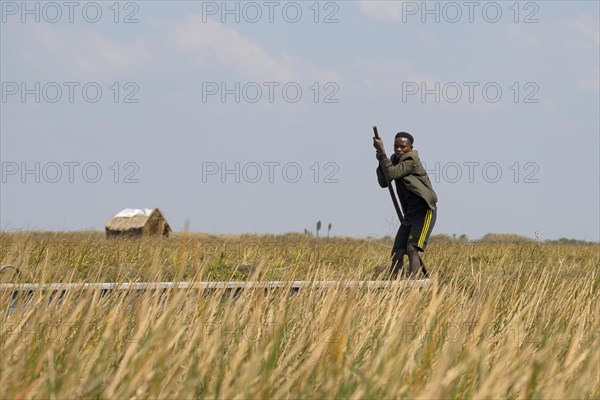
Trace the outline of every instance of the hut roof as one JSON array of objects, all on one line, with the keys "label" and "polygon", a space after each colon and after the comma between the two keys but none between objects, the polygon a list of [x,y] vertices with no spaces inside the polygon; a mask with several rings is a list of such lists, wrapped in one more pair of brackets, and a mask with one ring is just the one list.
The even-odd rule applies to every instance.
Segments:
[{"label": "hut roof", "polygon": [[133,229],[143,228],[146,223],[153,213],[158,213],[160,218],[164,218],[157,207],[156,209],[125,209],[117,214],[105,224],[105,228],[114,231],[125,231]]}]

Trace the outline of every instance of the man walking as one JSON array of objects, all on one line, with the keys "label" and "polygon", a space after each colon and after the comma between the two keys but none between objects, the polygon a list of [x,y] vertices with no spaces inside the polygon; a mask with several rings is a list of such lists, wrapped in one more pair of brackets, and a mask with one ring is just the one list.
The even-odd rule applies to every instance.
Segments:
[{"label": "man walking", "polygon": [[[437,196],[433,189],[429,178],[419,158],[417,151],[413,149],[414,137],[410,134],[403,131],[395,135],[394,148],[394,153],[389,159],[385,152],[383,143],[380,138],[374,136],[374,146],[377,150],[376,157],[379,162],[377,170],[377,176],[379,184],[382,188],[386,188],[389,182],[395,181],[399,199],[404,213],[405,223],[400,226],[396,235],[391,255],[392,261],[390,268],[390,273],[394,279],[402,269],[405,276],[415,276],[423,266],[418,251],[424,251],[431,233],[435,224],[437,212]],[[409,265],[408,270],[403,269],[403,256],[408,255]]]}]

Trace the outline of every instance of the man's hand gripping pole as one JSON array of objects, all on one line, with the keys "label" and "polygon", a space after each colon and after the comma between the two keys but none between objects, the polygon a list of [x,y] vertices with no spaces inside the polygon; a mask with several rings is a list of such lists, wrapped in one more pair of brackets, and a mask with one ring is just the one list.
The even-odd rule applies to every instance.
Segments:
[{"label": "man's hand gripping pole", "polygon": [[[401,224],[404,225],[405,223],[404,217],[394,190],[390,180],[387,173],[384,168],[383,171],[391,198],[398,217]],[[372,127],[374,132],[375,138],[380,139],[376,125]]]}]

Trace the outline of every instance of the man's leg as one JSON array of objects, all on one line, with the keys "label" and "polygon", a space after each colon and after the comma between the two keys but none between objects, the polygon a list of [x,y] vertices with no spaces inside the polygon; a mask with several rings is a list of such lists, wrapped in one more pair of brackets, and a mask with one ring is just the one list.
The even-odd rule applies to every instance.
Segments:
[{"label": "man's leg", "polygon": [[414,276],[421,270],[422,266],[421,260],[418,253],[418,248],[411,244],[407,245],[407,252],[409,261],[408,276]]},{"label": "man's leg", "polygon": [[427,277],[427,273],[423,266],[419,253],[419,251],[424,251],[436,221],[436,210],[428,210],[424,213],[416,217],[414,222],[411,227],[411,231],[408,239],[407,248],[407,252],[409,260],[409,264],[408,275],[414,277],[421,269]]},{"label": "man's leg", "polygon": [[393,249],[391,254],[392,258],[391,265],[389,271],[393,278],[396,278],[398,274],[402,269],[403,265],[403,258],[406,253],[406,249]]},{"label": "man's leg", "polygon": [[392,258],[390,269],[389,271],[393,278],[396,278],[398,274],[402,269],[403,265],[403,258],[406,253],[407,244],[410,228],[406,226],[401,225],[399,228],[395,238],[393,248],[391,254],[391,260]]}]

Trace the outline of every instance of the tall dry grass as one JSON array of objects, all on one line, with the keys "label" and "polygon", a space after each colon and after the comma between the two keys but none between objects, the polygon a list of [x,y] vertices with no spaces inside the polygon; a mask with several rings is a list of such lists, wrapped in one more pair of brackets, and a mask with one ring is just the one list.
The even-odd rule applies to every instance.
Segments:
[{"label": "tall dry grass", "polygon": [[[72,291],[60,301],[41,291],[14,304],[8,291],[0,293],[1,331],[0,398],[292,398],[600,398],[599,246],[450,244],[430,247],[426,259],[432,272],[432,286],[426,289],[407,289],[399,285],[390,289],[341,289],[303,290],[291,296],[289,290],[246,291],[235,298],[224,292],[202,293],[192,290],[132,292],[115,292],[100,298],[100,292]],[[321,242],[294,238],[258,237],[220,238],[180,237],[164,242],[147,241],[109,242],[99,237],[74,238],[3,234],[0,262],[20,265],[29,282],[69,281],[198,280],[229,278],[270,279],[361,279],[370,276],[377,265],[387,262],[388,245],[376,241],[332,240]],[[243,251],[221,251],[228,244],[250,245]],[[239,271],[238,265],[256,266],[249,278]],[[70,240],[79,244],[70,252],[59,243]],[[209,241],[216,246],[203,253],[200,245]]]}]

